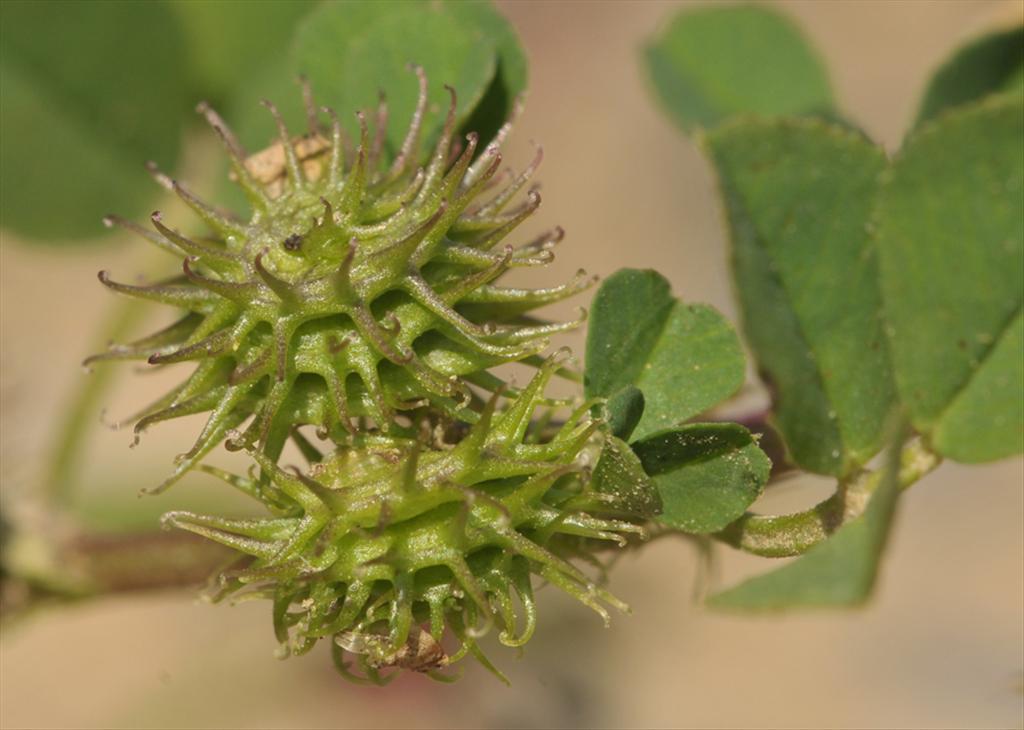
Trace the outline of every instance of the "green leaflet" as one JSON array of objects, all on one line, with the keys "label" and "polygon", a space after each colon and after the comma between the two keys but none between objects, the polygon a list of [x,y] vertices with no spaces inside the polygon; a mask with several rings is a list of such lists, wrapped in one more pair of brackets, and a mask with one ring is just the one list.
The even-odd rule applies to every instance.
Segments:
[{"label": "green leaflet", "polygon": [[141,214],[151,203],[158,189],[148,183],[141,163],[150,158],[172,168],[178,158],[182,112],[187,106],[187,90],[179,67],[185,52],[184,36],[175,14],[163,3],[88,2],[84,3],[4,2],[0,6],[0,71],[3,81],[3,102],[0,106],[0,156],[4,160],[0,177],[0,225],[48,242],[98,236],[103,230],[100,219],[113,203],[131,215]]},{"label": "green leaflet", "polygon": [[839,529],[834,535],[810,549],[807,553],[777,570],[755,577],[710,598],[707,604],[714,608],[752,610],[780,610],[793,608],[850,606],[862,603],[869,598],[877,578],[879,563],[891,526],[899,493],[899,476],[900,454],[898,448],[893,448],[879,483],[862,515]]},{"label": "green leaflet", "polygon": [[464,131],[477,131],[483,140],[490,140],[513,114],[516,100],[526,94],[528,78],[528,66],[526,56],[513,27],[494,7],[491,1],[463,1],[452,4],[451,10],[464,24],[478,28],[494,45],[497,56],[494,76],[474,111],[470,112],[463,126]]},{"label": "green leaflet", "polygon": [[609,501],[608,506],[630,514],[652,517],[659,515],[662,510],[662,503],[658,491],[645,471],[638,457],[626,443],[618,438],[611,436],[606,438],[598,463],[594,470],[592,478],[592,488],[599,493],[611,495],[614,499]]},{"label": "green leaflet", "polygon": [[633,385],[626,385],[608,398],[607,405],[609,429],[614,436],[624,440],[628,440],[641,419],[645,406],[644,394]]},{"label": "green leaflet", "polygon": [[[275,134],[272,122],[247,113],[260,98],[294,99],[281,110],[296,132],[304,126],[302,105],[294,100],[295,78],[302,73],[309,77],[317,96],[337,112],[351,134],[359,132],[354,112],[361,109],[373,116],[382,90],[386,91],[390,119],[385,148],[389,157],[396,152],[414,109],[418,92],[416,80],[408,67],[414,63],[423,66],[430,80],[430,101],[442,110],[449,105],[444,85],[452,85],[459,97],[459,124],[473,117],[481,126],[476,129],[486,143],[510,114],[513,99],[526,89],[526,61],[511,28],[489,3],[432,2],[420,3],[347,2],[321,4],[300,22],[293,37],[287,63],[268,69],[268,75],[240,88],[230,108],[244,110],[246,117],[258,117],[239,134],[247,144],[263,144]],[[424,125],[425,144],[433,144],[444,122],[444,114],[428,113]],[[488,105],[487,111],[477,108],[485,99]]]},{"label": "green leaflet", "polygon": [[639,439],[655,431],[683,422],[716,405],[736,392],[743,382],[743,355],[734,331],[719,313],[710,306],[684,304],[672,296],[666,279],[655,271],[624,269],[614,274],[603,283],[592,304],[586,349],[585,390],[587,397],[610,397],[629,384],[643,391],[645,406],[634,436]]},{"label": "green leaflet", "polygon": [[209,102],[217,104],[229,97],[236,86],[247,78],[260,77],[281,64],[280,54],[288,48],[291,36],[298,21],[319,3],[314,0],[261,0],[256,13],[252,5],[234,0],[204,0],[200,2],[171,2],[167,3],[180,19],[187,33],[189,65],[196,92]]},{"label": "green leaflet", "polygon": [[1024,317],[1019,309],[1017,315],[965,386],[949,404],[933,433],[933,442],[938,451],[956,460],[964,462],[982,462],[1001,458],[1024,450],[1022,432],[1024,428],[1024,398],[1021,393],[1024,379]]},{"label": "green leaflet", "polygon": [[934,447],[946,456],[964,462],[986,461],[1021,452],[1024,417],[1024,367],[1021,360],[1021,311],[1024,270],[1024,96],[1009,93],[949,112],[912,135],[885,180],[876,220],[883,289],[897,383],[915,428],[932,437]]},{"label": "green leaflet", "polygon": [[[451,85],[458,95],[458,120],[463,131],[478,131],[481,141],[480,152],[512,113],[513,100],[526,91],[527,61],[513,29],[489,2],[384,3],[363,0],[341,3],[320,3],[302,18],[280,53],[269,56],[256,72],[241,79],[228,99],[226,113],[242,143],[256,151],[274,142],[277,132],[271,116],[251,112],[264,97],[275,101],[293,134],[301,134],[307,127],[305,110],[296,89],[298,76],[308,76],[318,103],[334,109],[351,138],[358,139],[357,111],[364,111],[372,126],[382,91],[386,92],[388,123],[382,157],[392,159],[409,124],[418,95],[418,84],[409,64],[421,64],[427,73],[431,105],[422,126],[425,145],[434,144],[444,122],[449,99],[443,85]],[[233,208],[244,208],[244,201],[233,185],[224,185],[221,192]]]},{"label": "green leaflet", "polygon": [[833,113],[832,95],[823,63],[801,33],[788,19],[762,6],[740,5],[723,7],[708,7],[679,14],[661,35],[644,49],[647,70],[656,91],[669,115],[686,131],[699,126],[710,127],[737,113],[772,115]]},{"label": "green leaflet", "polygon": [[645,470],[652,478],[664,505],[658,518],[662,523],[689,533],[704,534],[718,531],[741,516],[761,493],[770,473],[771,463],[748,430],[738,424],[726,423],[695,423],[654,433],[634,443],[633,448]]},{"label": "green leaflet", "polygon": [[919,126],[947,109],[981,99],[985,95],[1002,91],[1015,91],[1020,93],[1024,87],[1024,26],[1012,30],[988,34],[962,47],[937,70],[929,83],[920,106],[915,126]]},{"label": "green leaflet", "polygon": [[740,119],[708,134],[705,145],[717,169],[731,233],[734,275],[747,338],[756,356],[761,373],[774,392],[776,422],[796,463],[809,471],[843,476],[878,453],[894,396],[881,319],[877,266],[866,228],[885,161],[883,152],[854,131],[814,118],[769,121]]}]

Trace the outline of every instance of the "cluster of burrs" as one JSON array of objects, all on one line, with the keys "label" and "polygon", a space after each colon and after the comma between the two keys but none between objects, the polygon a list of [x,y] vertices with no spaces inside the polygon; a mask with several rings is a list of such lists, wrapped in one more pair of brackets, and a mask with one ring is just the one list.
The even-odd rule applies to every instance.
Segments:
[{"label": "cluster of burrs", "polygon": [[[474,133],[457,142],[455,91],[439,139],[425,156],[419,152],[427,102],[427,77],[418,69],[419,97],[408,133],[389,163],[385,140],[386,105],[380,104],[373,133],[360,112],[358,142],[351,144],[332,110],[318,110],[304,84],[309,131],[294,138],[269,102],[281,138],[271,148],[250,157],[214,110],[199,107],[231,156],[232,174],[253,207],[247,223],[206,204],[153,167],[153,175],[194,210],[210,230],[204,236],[186,236],[152,214],[152,231],[111,215],[106,222],[128,228],[183,259],[181,276],[150,286],[118,285],[101,272],[100,281],[116,291],[181,309],[180,320],[147,338],[114,347],[93,359],[144,359],[156,366],[195,362],[191,376],[134,418],[136,433],[161,420],[209,412],[200,436],[157,492],[198,466],[262,502],[270,517],[240,520],[174,511],[165,522],[235,548],[243,557],[215,580],[217,597],[263,596],[273,599],[275,628],[284,654],[306,652],[321,638],[330,638],[339,669],[348,676],[382,683],[402,668],[447,677],[440,670],[468,653],[487,664],[477,641],[496,622],[502,644],[521,647],[537,622],[531,583],[535,574],[607,617],[604,605],[625,606],[568,561],[577,557],[596,564],[595,550],[639,534],[650,511],[599,488],[590,476],[606,430],[590,404],[548,400],[543,392],[552,374],[565,368],[565,354],[542,358],[551,336],[581,323],[548,323],[531,316],[532,310],[573,295],[592,283],[582,273],[564,286],[535,290],[495,286],[495,280],[510,267],[545,265],[562,234],[558,228],[516,249],[501,242],[540,205],[535,188],[514,202],[540,162],[540,154],[521,175],[499,173],[501,147],[511,128],[507,123],[483,152]],[[200,462],[220,441],[250,454],[255,464],[248,477],[234,476]],[[538,369],[528,386],[518,391],[493,373],[494,366],[522,361]],[[281,452],[291,438],[311,464],[306,471],[281,469]],[[326,455],[302,429],[306,426],[327,446]]]},{"label": "cluster of burrs", "polygon": [[509,126],[477,157],[475,133],[456,150],[454,90],[443,131],[424,166],[417,165],[427,94],[426,76],[419,70],[420,92],[410,129],[391,165],[382,160],[386,107],[381,108],[373,138],[361,113],[359,145],[351,152],[337,116],[325,130],[307,90],[308,133],[293,139],[276,109],[267,104],[279,127],[280,142],[251,158],[216,113],[203,104],[200,108],[230,154],[234,176],[254,208],[247,223],[203,203],[175,181],[154,170],[157,180],[181,197],[207,225],[212,236],[189,237],[167,226],[158,212],[152,215],[152,231],[111,215],[106,222],[126,227],[183,259],[181,276],[148,287],[116,283],[103,271],[98,278],[114,291],[178,307],[184,315],[169,327],[130,344],[115,346],[95,359],[144,359],[155,366],[190,361],[197,365],[185,381],[133,418],[137,434],[156,422],[197,413],[211,414],[199,437],[161,489],[195,466],[229,431],[250,422],[233,447],[257,446],[274,460],[297,427],[310,424],[337,443],[372,426],[387,433],[435,412],[467,423],[475,420],[473,385],[492,391],[500,382],[487,372],[497,364],[531,359],[548,347],[550,335],[578,326],[580,321],[547,324],[529,316],[530,310],[575,294],[592,283],[582,272],[565,286],[534,290],[494,286],[494,280],[510,267],[544,265],[554,258],[550,248],[562,238],[558,228],[517,249],[501,241],[539,207],[539,194],[530,189],[524,202],[509,210],[516,193],[529,181],[541,157],[503,188],[499,186],[500,147]]}]

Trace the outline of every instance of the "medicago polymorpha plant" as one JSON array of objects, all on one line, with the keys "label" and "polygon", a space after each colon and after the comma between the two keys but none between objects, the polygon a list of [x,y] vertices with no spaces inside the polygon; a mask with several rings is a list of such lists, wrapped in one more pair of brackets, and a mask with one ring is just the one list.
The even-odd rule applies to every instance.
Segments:
[{"label": "medicago polymorpha plant", "polygon": [[[205,413],[203,430],[156,492],[196,470],[218,478],[262,504],[265,517],[171,511],[163,523],[225,545],[238,557],[210,586],[213,599],[268,598],[281,655],[307,653],[322,639],[330,643],[338,670],[352,679],[382,682],[407,669],[449,679],[449,666],[470,654],[497,673],[480,646],[488,635],[513,648],[527,643],[542,617],[534,588],[550,583],[608,620],[626,606],[605,583],[613,556],[652,537],[680,534],[706,548],[714,540],[765,558],[800,558],[712,597],[711,605],[735,610],[862,604],[871,593],[900,492],[948,458],[974,464],[1020,453],[1022,439],[1021,302],[1023,114],[1013,68],[972,85],[969,78],[1020,45],[1021,32],[1000,33],[966,48],[937,75],[903,148],[891,156],[836,110],[826,76],[796,30],[765,8],[710,8],[681,15],[647,51],[650,77],[673,119],[696,137],[715,169],[732,246],[733,270],[747,343],[771,395],[770,409],[737,425],[708,415],[744,382],[744,356],[735,332],[715,309],[678,300],[658,272],[628,268],[606,278],[591,303],[584,368],[551,339],[585,321],[549,322],[537,310],[583,292],[593,281],[582,273],[558,287],[535,289],[501,285],[505,270],[549,264],[562,229],[531,237],[519,233],[541,202],[530,182],[540,155],[519,175],[502,169],[501,151],[512,124],[483,137],[461,126],[454,90],[447,105],[432,111],[424,72],[406,135],[395,145],[386,132],[387,107],[358,115],[355,135],[305,89],[307,130],[295,135],[269,103],[279,136],[269,148],[250,155],[211,107],[199,106],[230,156],[233,178],[252,206],[249,218],[229,214],[152,167],[155,179],[197,212],[204,229],[187,234],[155,213],[148,228],[111,215],[107,223],[130,229],[182,260],[179,276],[145,287],[100,280],[117,292],[170,305],[181,314],[168,328],[95,357],[189,367],[185,381],[134,417],[137,434],[164,420]],[[765,515],[750,511],[772,474],[798,469],[835,480],[834,494],[793,515]],[[245,454],[252,468],[243,475],[207,463],[220,444]],[[742,45],[761,75],[736,75],[735,28],[753,28]],[[547,385],[556,376],[576,390],[569,397],[550,396]],[[957,261],[967,261],[981,284],[965,284]]]},{"label": "medicago polymorpha plant", "polygon": [[[609,619],[604,604],[623,609],[624,604],[569,561],[647,535],[642,523],[658,511],[658,494],[642,475],[625,490],[608,488],[592,475],[603,441],[610,433],[598,401],[556,400],[544,394],[552,374],[568,366],[566,352],[548,353],[550,336],[581,324],[542,322],[531,311],[579,292],[593,282],[583,274],[554,289],[503,288],[494,283],[509,267],[545,265],[562,234],[556,229],[515,248],[506,239],[540,205],[537,190],[524,191],[541,155],[519,175],[498,176],[507,124],[479,155],[476,134],[455,138],[456,96],[452,88],[445,125],[432,150],[421,154],[421,127],[427,107],[427,75],[418,68],[419,94],[408,132],[393,161],[381,157],[386,107],[378,111],[374,129],[359,112],[360,137],[350,144],[333,110],[328,125],[305,87],[309,130],[293,137],[271,104],[281,137],[272,148],[250,157],[213,109],[199,106],[231,157],[233,176],[254,208],[248,222],[224,213],[154,169],[156,180],[177,194],[201,217],[211,235],[186,236],[153,213],[151,231],[112,215],[108,219],[183,257],[181,277],[148,286],[121,285],[101,271],[100,281],[120,293],[184,309],[181,319],[151,335],[92,359],[146,359],[150,364],[195,363],[187,379],[135,418],[137,434],[158,421],[198,413],[210,414],[198,439],[156,491],[163,490],[196,466],[218,443],[250,453],[260,475],[240,476],[201,466],[264,504],[271,516],[260,521],[170,512],[164,522],[226,544],[247,557],[221,577],[220,594],[263,594],[274,601],[274,628],[286,651],[307,652],[321,636],[330,638],[345,672],[344,652],[354,653],[367,677],[379,681],[382,667],[408,667],[432,672],[477,649],[476,642],[497,621],[502,643],[518,647],[531,636],[536,619],[531,576],[536,573]],[[537,370],[521,389],[497,376],[493,367],[515,361]],[[277,463],[287,440],[297,442],[310,468],[291,472]],[[461,646],[450,654],[440,647],[447,630]]]}]

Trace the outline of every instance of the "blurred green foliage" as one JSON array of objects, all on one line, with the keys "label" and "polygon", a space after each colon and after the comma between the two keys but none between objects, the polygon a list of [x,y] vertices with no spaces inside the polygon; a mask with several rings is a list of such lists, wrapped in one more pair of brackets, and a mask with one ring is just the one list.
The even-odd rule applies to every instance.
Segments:
[{"label": "blurred green foliage", "polygon": [[832,93],[823,63],[797,27],[784,16],[760,5],[710,6],[679,14],[644,51],[648,74],[664,107],[674,121],[688,131],[700,126],[712,126],[735,114],[747,112],[769,115],[818,113],[831,114],[833,109]]},{"label": "blurred green foliage", "polygon": [[260,0],[258,7],[250,3],[233,0],[211,0],[191,1],[184,0],[169,3],[185,32],[187,65],[191,93],[217,106],[225,104],[234,95],[238,85],[270,75],[274,67],[282,65],[282,57],[288,51],[296,24],[319,4],[316,0]]},{"label": "blurred green foliage", "polygon": [[0,3],[0,73],[4,90],[0,107],[0,156],[3,160],[0,176],[0,225],[39,240],[58,241],[97,236],[102,230],[101,217],[113,207],[140,214],[155,192],[141,165],[149,158],[173,167],[179,156],[182,138],[180,123],[189,102],[184,31],[170,7],[164,3],[88,2],[41,2],[15,0]]},{"label": "blurred green foliage", "polygon": [[1024,26],[1006,31],[991,33],[969,43],[960,49],[937,70],[927,86],[916,121],[917,126],[944,111],[1001,91],[1024,93]]},{"label": "blurred green foliage", "polygon": [[423,65],[431,81],[431,100],[442,110],[427,119],[428,133],[437,135],[448,103],[443,84],[452,84],[460,96],[460,114],[487,141],[510,114],[515,97],[526,89],[526,61],[511,26],[486,2],[372,2],[319,3],[306,0],[269,0],[258,5],[227,0],[197,2],[154,0],[147,2],[48,0],[12,0],[0,3],[0,69],[4,90],[0,113],[3,164],[0,224],[31,241],[62,243],[92,239],[102,232],[101,217],[113,209],[128,218],[143,215],[160,190],[148,180],[142,164],[151,159],[172,174],[180,162],[182,143],[198,118],[187,111],[202,99],[211,102],[235,126],[244,142],[259,150],[276,135],[271,117],[255,106],[264,97],[278,104],[295,133],[303,132],[306,121],[296,79],[303,73],[311,79],[318,104],[332,106],[355,134],[354,111],[376,109],[379,92],[387,92],[393,122],[389,138],[392,144],[411,114],[418,87],[408,64]]}]

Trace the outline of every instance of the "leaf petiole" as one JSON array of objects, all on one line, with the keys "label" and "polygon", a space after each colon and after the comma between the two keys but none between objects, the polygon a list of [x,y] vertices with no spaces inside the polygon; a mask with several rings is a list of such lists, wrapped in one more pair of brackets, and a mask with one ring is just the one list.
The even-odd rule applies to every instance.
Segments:
[{"label": "leaf petiole", "polygon": [[[722,542],[749,553],[764,557],[790,557],[803,554],[812,547],[826,539],[842,526],[862,514],[882,478],[883,471],[863,470],[838,483],[835,493],[810,509],[785,515],[760,515],[749,512],[713,536]],[[915,437],[904,444],[900,457],[899,488],[903,491],[941,464],[942,458],[928,448],[920,437]]]}]

